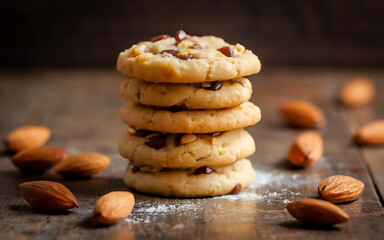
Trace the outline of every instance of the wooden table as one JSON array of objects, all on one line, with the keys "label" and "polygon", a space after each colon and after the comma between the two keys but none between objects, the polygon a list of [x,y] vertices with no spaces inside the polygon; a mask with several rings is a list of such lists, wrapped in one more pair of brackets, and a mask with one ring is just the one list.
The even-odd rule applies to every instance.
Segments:
[{"label": "wooden table", "polygon": [[[263,119],[260,123],[247,129],[254,136],[258,151],[251,157],[257,176],[252,186],[238,195],[212,198],[184,199],[171,199],[144,195],[135,192],[136,204],[131,214],[126,220],[109,227],[98,226],[90,219],[95,201],[102,195],[113,190],[129,190],[123,183],[122,178],[127,162],[118,155],[117,142],[125,127],[119,120],[119,108],[125,103],[118,97],[119,84],[125,78],[113,69],[39,70],[1,70],[0,75],[0,132],[2,139],[14,128],[27,124],[40,124],[50,127],[54,133],[48,144],[65,148],[69,154],[93,151],[108,155],[113,160],[108,169],[88,180],[67,181],[61,179],[52,172],[37,176],[21,174],[11,163],[10,156],[2,145],[0,164],[0,239],[213,239],[384,239],[384,221],[382,204],[377,189],[383,193],[384,147],[359,147],[351,143],[351,134],[362,124],[375,119],[384,118],[384,96],[379,92],[384,90],[384,72],[375,70],[314,68],[306,69],[278,68],[264,67],[262,74],[252,77],[254,91],[252,101],[261,107]],[[327,228],[315,228],[302,225],[289,215],[284,206],[289,202],[306,197],[317,198],[317,185],[321,180],[333,174],[343,174],[358,178],[365,183],[364,193],[356,202],[338,205],[350,215],[349,223]],[[327,116],[327,126],[321,130],[325,141],[325,152],[323,158],[308,168],[300,169],[291,167],[285,156],[291,143],[301,130],[290,128],[283,124],[277,109],[283,99],[306,99],[319,105]],[[80,207],[61,214],[41,212],[33,209],[25,202],[19,191],[18,184],[26,181],[44,179],[61,182],[69,188],[78,199]],[[349,110],[339,105],[335,97],[342,82],[358,75],[366,75],[374,80],[379,93],[371,105],[356,110]]]}]

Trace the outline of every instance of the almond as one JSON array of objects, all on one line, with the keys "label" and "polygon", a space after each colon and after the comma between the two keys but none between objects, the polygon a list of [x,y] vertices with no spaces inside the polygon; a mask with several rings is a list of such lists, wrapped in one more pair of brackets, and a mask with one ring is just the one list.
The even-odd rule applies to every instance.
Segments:
[{"label": "almond", "polygon": [[22,150],[36,147],[44,145],[50,138],[51,132],[49,128],[40,126],[24,126],[14,130],[8,135],[7,140],[7,146],[10,151],[17,152]]},{"label": "almond", "polygon": [[349,202],[357,199],[362,192],[364,188],[364,183],[354,178],[347,176],[339,175],[335,175],[325,179],[319,184],[318,189],[319,194],[322,199],[329,201],[333,203],[338,203]]},{"label": "almond", "polygon": [[88,177],[100,172],[106,168],[110,164],[110,159],[104,155],[96,153],[81,153],[83,154],[74,155],[69,157],[65,159],[55,166],[55,171],[63,177],[67,178]]},{"label": "almond", "polygon": [[309,128],[322,126],[325,122],[324,116],[320,108],[308,102],[304,101],[288,101],[283,103],[280,110],[284,119],[287,124],[297,127]]},{"label": "almond", "polygon": [[43,171],[48,169],[52,167],[57,164],[65,158],[67,157],[66,152],[62,149],[57,147],[47,146],[42,146],[34,148],[22,150],[12,157],[12,161],[14,165],[23,170],[32,171]]},{"label": "almond", "polygon": [[135,199],[133,194],[129,192],[125,191],[115,191],[104,195],[97,201],[94,207],[93,217],[95,218],[98,223],[107,224],[113,224],[118,222],[122,220],[128,216],[131,212],[133,208],[135,203]]},{"label": "almond", "polygon": [[356,133],[354,137],[354,141],[359,144],[363,144],[376,145],[384,144],[384,119],[380,120],[378,120],[367,124],[361,127]]},{"label": "almond", "polygon": [[290,148],[288,154],[288,158],[291,163],[296,166],[300,166],[302,167],[307,166],[318,160],[322,156],[323,150],[323,141],[321,136],[319,133],[312,131],[308,131],[299,135],[293,143]]},{"label": "almond", "polygon": [[342,103],[348,106],[355,107],[365,105],[372,101],[374,97],[375,93],[375,89],[374,85],[370,79],[362,77],[359,77],[345,83],[343,87],[341,89],[339,94],[339,98]]},{"label": "almond", "polygon": [[340,208],[334,204],[323,200],[313,199],[304,199],[298,200],[287,204],[286,208],[291,215],[295,218],[301,222],[308,224],[329,225],[337,224],[345,222],[349,220],[349,215]]},{"label": "almond", "polygon": [[79,207],[76,199],[70,190],[60,183],[48,181],[29,181],[31,182],[26,182],[19,185],[23,196],[28,203],[34,208],[50,210],[64,210],[76,207]]}]

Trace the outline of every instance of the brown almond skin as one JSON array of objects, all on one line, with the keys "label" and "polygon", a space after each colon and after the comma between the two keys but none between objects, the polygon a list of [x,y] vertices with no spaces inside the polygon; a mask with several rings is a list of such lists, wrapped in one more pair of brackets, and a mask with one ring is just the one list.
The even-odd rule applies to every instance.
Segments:
[{"label": "brown almond skin", "polygon": [[321,198],[325,200],[329,201],[333,203],[340,203],[349,202],[354,200],[358,198],[362,192],[364,188],[364,183],[354,178],[347,176],[339,175],[335,175],[325,179],[319,184],[318,188],[318,192]]},{"label": "brown almond skin", "polygon": [[304,167],[309,165],[315,162],[322,156],[323,152],[323,141],[321,136],[319,133],[312,131],[308,131],[299,135],[296,139],[292,144],[289,150],[288,154],[288,158],[291,164],[297,166]]},{"label": "brown almond skin", "polygon": [[61,184],[56,182],[46,181],[29,181],[31,182],[26,182],[19,185],[22,194],[24,198],[32,207],[40,209],[51,210],[64,210],[76,207],[78,207],[78,203],[76,199],[72,193],[68,188]]},{"label": "brown almond skin", "polygon": [[107,156],[97,153],[84,153],[76,155],[70,156],[62,161],[57,165],[55,167],[55,172],[65,178],[70,178],[89,177],[100,172],[109,166],[110,160]]},{"label": "brown almond skin", "polygon": [[27,171],[44,171],[52,167],[60,162],[67,157],[66,152],[62,149],[57,147],[47,146],[35,147],[37,148],[25,149],[20,151],[12,157],[13,164],[22,170]]},{"label": "brown almond skin", "polygon": [[306,224],[325,225],[331,225],[343,223],[349,220],[349,216],[339,207],[334,204],[327,201],[315,199],[304,199],[298,200],[287,204],[286,208],[291,215],[295,218],[301,222]]},{"label": "brown almond skin", "polygon": [[348,106],[353,107],[357,107],[365,105],[371,102],[374,97],[375,93],[375,89],[374,85],[370,79],[363,77],[360,77],[353,79],[344,84],[340,91],[339,96],[340,101],[345,105]]},{"label": "brown almond skin", "polygon": [[293,100],[291,101],[287,101],[282,104],[280,108],[280,111],[286,123],[296,127],[307,128],[322,127],[325,123],[325,119],[323,113],[320,108],[316,106],[311,103],[304,101],[299,101]]},{"label": "brown almond skin", "polygon": [[41,126],[34,126],[31,125],[27,126],[20,127],[14,130],[8,135],[7,140],[7,146],[10,151],[15,152],[21,151],[21,150],[33,148],[44,145],[49,139],[51,135],[51,131],[49,128]]},{"label": "brown almond skin", "polygon": [[105,224],[113,224],[118,222],[122,220],[128,216],[131,212],[133,208],[135,203],[135,199],[133,194],[129,192],[125,191],[114,191],[109,193],[102,196],[96,203],[94,207],[93,217],[95,218],[98,223]]},{"label": "brown almond skin", "polygon": [[380,145],[384,144],[384,119],[374,121],[363,126],[358,130],[354,136],[354,141],[358,144],[376,145]]}]

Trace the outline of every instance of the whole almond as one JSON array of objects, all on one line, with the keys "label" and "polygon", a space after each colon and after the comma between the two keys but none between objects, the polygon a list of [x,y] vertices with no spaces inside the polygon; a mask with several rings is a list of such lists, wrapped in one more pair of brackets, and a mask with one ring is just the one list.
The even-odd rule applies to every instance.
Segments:
[{"label": "whole almond", "polygon": [[365,105],[370,102],[371,102],[374,97],[375,93],[375,89],[374,85],[370,79],[362,77],[359,77],[345,83],[341,89],[339,94],[339,98],[342,103],[348,106],[355,107]]},{"label": "whole almond", "polygon": [[323,141],[321,136],[319,133],[312,131],[308,131],[299,135],[296,139],[292,144],[288,153],[288,158],[291,163],[296,166],[300,166],[302,167],[307,166],[318,160],[322,156],[323,150]]},{"label": "whole almond", "polygon": [[54,167],[56,172],[63,177],[67,178],[88,177],[98,173],[105,169],[110,164],[110,160],[107,156],[97,153],[84,153],[76,155],[70,156],[62,161]]},{"label": "whole almond", "polygon": [[49,128],[41,126],[24,126],[14,130],[8,135],[7,140],[7,146],[10,151],[17,152],[22,150],[36,147],[44,145],[50,138],[51,132]]},{"label": "whole almond", "polygon": [[97,201],[94,207],[93,217],[95,218],[98,223],[107,224],[113,224],[122,220],[128,216],[131,212],[133,208],[135,203],[135,199],[133,194],[129,192],[125,191],[115,191],[104,195]]},{"label": "whole almond", "polygon": [[384,144],[384,119],[380,120],[378,120],[367,124],[363,126],[358,130],[354,136],[354,141],[359,144],[363,144],[376,145]]},{"label": "whole almond", "polygon": [[325,122],[325,119],[323,113],[320,108],[316,106],[311,103],[304,101],[287,101],[281,105],[280,110],[284,119],[287,124],[297,127],[309,128],[322,126]]},{"label": "whole almond", "polygon": [[19,185],[22,194],[24,198],[32,207],[40,209],[53,210],[64,210],[76,207],[79,207],[76,199],[70,190],[60,183],[48,181],[29,181],[31,182],[26,182]]},{"label": "whole almond", "polygon": [[347,176],[339,175],[335,175],[325,179],[319,184],[318,189],[319,194],[322,199],[335,203],[340,203],[353,201],[353,200],[357,199],[362,192],[364,188],[364,183],[354,178]]},{"label": "whole almond", "polygon": [[349,215],[340,208],[334,204],[323,200],[313,199],[304,199],[298,200],[287,204],[286,208],[291,215],[295,218],[301,222],[308,224],[328,225],[339,224],[345,222],[349,220]]},{"label": "whole almond", "polygon": [[14,165],[23,170],[32,171],[43,171],[48,169],[52,167],[57,164],[65,158],[67,157],[66,152],[62,149],[57,147],[49,146],[43,146],[39,147],[33,148],[23,150],[18,152],[17,154],[12,157],[12,161]]}]

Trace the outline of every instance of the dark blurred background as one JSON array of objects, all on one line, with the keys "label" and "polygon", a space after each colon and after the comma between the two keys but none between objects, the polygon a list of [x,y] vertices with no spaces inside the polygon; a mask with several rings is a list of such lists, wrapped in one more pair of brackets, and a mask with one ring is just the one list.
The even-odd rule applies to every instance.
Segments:
[{"label": "dark blurred background", "polygon": [[1,67],[67,67],[114,66],[118,53],[138,41],[149,39],[153,36],[164,33],[172,35],[181,28],[191,35],[216,35],[224,38],[231,43],[241,43],[259,55],[264,65],[314,65],[380,67],[384,67],[384,0],[372,1],[331,0],[315,1],[301,0],[291,1],[286,0],[236,1],[207,1],[201,0],[193,1],[117,0],[101,1],[59,0],[53,1],[43,0],[1,1]]}]

